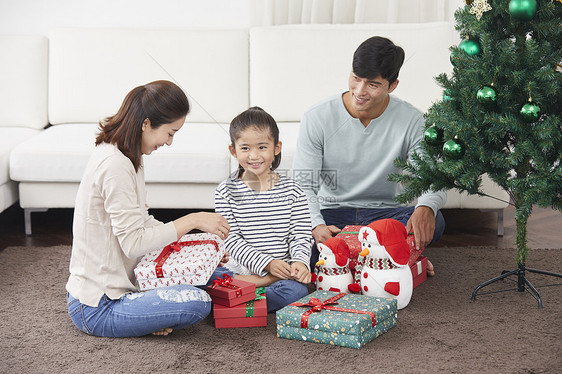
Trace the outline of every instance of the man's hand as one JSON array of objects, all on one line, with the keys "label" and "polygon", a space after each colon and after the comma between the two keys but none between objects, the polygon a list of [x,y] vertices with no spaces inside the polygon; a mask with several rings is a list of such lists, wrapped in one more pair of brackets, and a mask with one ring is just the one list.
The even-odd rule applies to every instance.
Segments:
[{"label": "man's hand", "polygon": [[324,224],[321,224],[317,226],[311,231],[316,242],[316,244],[323,243],[330,238],[341,231],[338,227],[332,225],[328,226]]},{"label": "man's hand", "polygon": [[301,283],[305,284],[310,283],[311,279],[311,274],[306,265],[299,261],[296,261],[291,264],[291,278]]},{"label": "man's hand", "polygon": [[435,227],[435,216],[433,210],[426,206],[420,206],[414,210],[414,211],[407,223],[406,228],[407,232],[413,232],[417,251],[418,250],[427,246],[433,238]]},{"label": "man's hand", "polygon": [[270,274],[278,278],[283,279],[287,279],[291,278],[292,269],[290,265],[286,262],[282,260],[271,260],[265,268]]}]

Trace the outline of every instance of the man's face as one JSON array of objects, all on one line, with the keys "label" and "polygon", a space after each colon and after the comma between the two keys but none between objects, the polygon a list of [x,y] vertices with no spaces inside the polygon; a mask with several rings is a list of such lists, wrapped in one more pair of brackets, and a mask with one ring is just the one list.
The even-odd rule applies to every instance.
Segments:
[{"label": "man's face", "polygon": [[349,77],[349,91],[351,95],[350,103],[353,109],[361,117],[369,113],[379,113],[382,104],[384,106],[386,102],[388,94],[392,92],[396,87],[398,83],[398,79],[390,85],[387,79],[382,78],[380,75],[372,79],[362,78],[355,75],[352,70]]}]

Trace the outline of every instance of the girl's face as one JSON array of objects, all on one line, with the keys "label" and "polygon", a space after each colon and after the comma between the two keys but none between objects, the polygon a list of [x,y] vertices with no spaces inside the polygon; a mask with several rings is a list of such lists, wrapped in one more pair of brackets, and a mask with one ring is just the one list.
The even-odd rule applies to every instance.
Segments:
[{"label": "girl's face", "polygon": [[163,145],[171,145],[176,132],[180,130],[185,121],[185,116],[169,124],[163,124],[157,128],[152,127],[149,119],[145,119],[142,125],[142,143],[141,150],[144,155],[149,155]]},{"label": "girl's face", "polygon": [[281,152],[281,142],[274,144],[273,138],[269,132],[259,129],[254,126],[252,126],[241,132],[236,140],[234,146],[229,144],[229,149],[232,155],[237,159],[239,163],[245,171],[243,177],[248,177],[247,173],[255,174],[260,179],[268,177],[271,166],[275,156]]}]

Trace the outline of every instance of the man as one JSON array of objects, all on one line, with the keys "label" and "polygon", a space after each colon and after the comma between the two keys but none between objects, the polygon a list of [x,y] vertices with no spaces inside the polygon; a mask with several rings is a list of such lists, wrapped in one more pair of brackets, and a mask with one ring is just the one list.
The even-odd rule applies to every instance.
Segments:
[{"label": "man", "polygon": [[[388,174],[401,171],[394,166],[394,160],[399,157],[405,159],[415,150],[420,148],[424,127],[423,114],[409,103],[390,95],[398,85],[398,74],[404,60],[404,51],[387,38],[375,36],[364,41],[354,53],[351,73],[349,77],[349,91],[335,95],[313,106],[306,111],[302,119],[293,169],[295,177],[307,194],[312,221],[313,233],[316,243],[322,243],[339,232],[347,224],[366,225],[378,219],[391,218],[401,221],[409,232],[413,231],[416,247],[424,247],[440,239],[446,225],[440,211],[446,200],[446,192],[429,192],[419,197],[416,207],[401,207],[393,198],[401,191],[400,186],[387,180]],[[314,248],[311,260],[312,266],[317,261],[318,251]],[[428,262],[428,275],[434,275],[433,265]]]}]

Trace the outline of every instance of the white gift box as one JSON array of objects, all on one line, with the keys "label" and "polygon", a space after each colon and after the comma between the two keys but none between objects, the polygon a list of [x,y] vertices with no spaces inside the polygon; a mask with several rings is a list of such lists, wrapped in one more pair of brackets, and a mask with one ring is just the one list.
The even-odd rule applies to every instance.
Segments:
[{"label": "white gift box", "polygon": [[224,243],[217,235],[206,233],[192,234],[182,236],[178,241],[171,244],[162,249],[145,254],[134,270],[139,290],[143,291],[157,288],[170,286],[178,284],[206,285],[225,253]]}]

